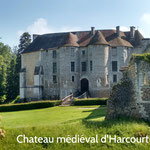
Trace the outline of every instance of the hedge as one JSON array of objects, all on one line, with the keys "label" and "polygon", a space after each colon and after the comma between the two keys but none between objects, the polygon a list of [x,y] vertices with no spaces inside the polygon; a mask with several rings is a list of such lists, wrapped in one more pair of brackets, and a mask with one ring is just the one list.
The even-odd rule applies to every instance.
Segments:
[{"label": "hedge", "polygon": [[86,99],[75,99],[74,104],[76,106],[80,106],[93,105],[106,105],[108,98],[90,98]]},{"label": "hedge", "polygon": [[39,101],[26,103],[14,104],[8,104],[0,105],[0,112],[6,112],[13,111],[28,110],[34,109],[45,108],[56,106],[60,105],[61,104],[61,100],[54,100],[50,101],[51,100],[47,101]]}]

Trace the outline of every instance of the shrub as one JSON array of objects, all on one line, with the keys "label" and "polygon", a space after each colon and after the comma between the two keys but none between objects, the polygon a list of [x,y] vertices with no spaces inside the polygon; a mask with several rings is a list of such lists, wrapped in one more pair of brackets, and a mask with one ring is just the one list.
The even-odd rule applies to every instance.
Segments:
[{"label": "shrub", "polygon": [[11,103],[14,104],[19,102],[20,98],[19,94]]},{"label": "shrub", "polygon": [[13,111],[28,110],[34,109],[45,108],[56,106],[61,104],[61,101],[59,100],[55,100],[51,101],[39,101],[26,103],[14,104],[8,104],[0,105],[0,112],[6,112]]},{"label": "shrub", "polygon": [[106,105],[107,99],[109,98],[89,98],[87,99],[75,99],[74,104],[76,106],[80,106],[93,105]]},{"label": "shrub", "polygon": [[4,103],[4,102],[6,99],[6,95],[2,95],[4,96],[0,96],[0,103]]}]

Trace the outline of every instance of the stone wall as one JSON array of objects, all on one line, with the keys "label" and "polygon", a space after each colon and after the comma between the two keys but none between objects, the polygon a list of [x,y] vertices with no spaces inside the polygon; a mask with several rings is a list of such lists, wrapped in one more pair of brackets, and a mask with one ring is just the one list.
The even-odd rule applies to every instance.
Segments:
[{"label": "stone wall", "polygon": [[139,118],[147,120],[150,120],[150,71],[150,60],[149,62],[150,55],[143,55],[145,54],[141,55],[133,56],[131,61],[127,68],[123,70],[123,77],[119,83],[115,86],[113,87],[112,92],[110,98],[107,103],[107,110],[106,119],[114,119],[123,116]]}]

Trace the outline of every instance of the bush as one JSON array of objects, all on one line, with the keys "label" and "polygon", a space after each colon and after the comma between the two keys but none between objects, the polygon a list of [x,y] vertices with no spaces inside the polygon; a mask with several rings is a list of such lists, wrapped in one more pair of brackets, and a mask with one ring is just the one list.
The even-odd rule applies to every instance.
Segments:
[{"label": "bush", "polygon": [[107,101],[108,98],[89,98],[87,99],[75,99],[74,104],[76,106],[80,106],[93,105],[106,105]]},{"label": "bush", "polygon": [[26,103],[14,104],[8,104],[0,105],[0,112],[6,112],[13,111],[28,110],[34,109],[45,108],[56,106],[60,105],[61,104],[61,100],[55,100],[51,101],[39,101]]},{"label": "bush", "polygon": [[19,102],[20,98],[20,96],[18,95],[15,100],[14,100],[10,103],[14,104]]},{"label": "bush", "polygon": [[4,96],[0,96],[0,103],[4,103],[4,102],[6,99],[6,95],[2,95]]}]

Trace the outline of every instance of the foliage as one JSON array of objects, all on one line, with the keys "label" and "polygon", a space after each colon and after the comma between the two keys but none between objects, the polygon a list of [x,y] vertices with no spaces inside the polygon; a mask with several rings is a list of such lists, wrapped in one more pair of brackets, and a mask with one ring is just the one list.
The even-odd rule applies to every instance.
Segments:
[{"label": "foliage", "polygon": [[26,110],[35,109],[44,108],[56,106],[61,104],[61,101],[60,100],[56,100],[54,101],[43,101],[31,102],[27,103],[13,104],[8,104],[0,105],[0,112],[4,112],[15,111]]},{"label": "foliage", "polygon": [[16,98],[16,97],[19,93],[18,86],[19,86],[18,84],[19,80],[18,82],[18,76],[17,78],[18,74],[16,72],[16,55],[14,54],[12,54],[12,56],[10,64],[8,67],[7,72],[7,90],[6,88],[7,96],[7,101],[10,101]]},{"label": "foliage", "polygon": [[0,96],[0,103],[3,103],[6,99],[6,95],[2,95],[4,96]]},{"label": "foliage", "polygon": [[18,103],[20,99],[20,98],[19,94],[11,103],[12,104]]},{"label": "foliage", "polygon": [[80,106],[91,105],[106,105],[106,103],[108,98],[89,98],[87,99],[75,99],[74,105],[76,106]]},{"label": "foliage", "polygon": [[4,44],[0,42],[0,101],[1,103],[5,101],[5,96],[7,93],[7,71],[10,64],[11,56],[12,55],[11,48],[9,46],[5,45]]},{"label": "foliage", "polygon": [[145,61],[149,63],[150,63],[150,53],[145,53],[143,54],[133,54],[131,60],[135,59],[133,60],[137,61],[144,60]]}]

